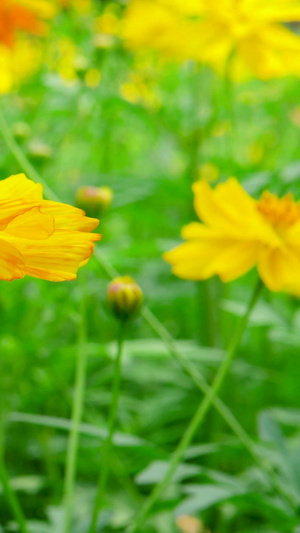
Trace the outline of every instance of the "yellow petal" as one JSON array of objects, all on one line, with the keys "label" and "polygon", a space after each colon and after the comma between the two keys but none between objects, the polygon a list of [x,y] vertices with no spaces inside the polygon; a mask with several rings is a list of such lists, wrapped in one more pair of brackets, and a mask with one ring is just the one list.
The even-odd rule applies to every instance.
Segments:
[{"label": "yellow petal", "polygon": [[25,267],[24,262],[22,256],[18,250],[13,246],[9,243],[2,240],[0,240],[0,279],[10,281],[14,279],[19,279],[25,276]]},{"label": "yellow petal", "polygon": [[193,239],[193,240],[197,239],[210,238],[213,234],[212,230],[210,230],[203,224],[201,224],[197,222],[193,222],[183,227],[182,230],[181,234],[183,238],[188,240]]},{"label": "yellow petal", "polygon": [[34,208],[24,213],[15,217],[7,226],[3,233],[5,235],[15,236],[22,239],[38,240],[47,238],[54,233],[54,219],[52,216],[41,213],[40,208]]},{"label": "yellow petal", "polygon": [[185,243],[173,250],[164,254],[164,259],[173,266],[172,270],[174,274],[184,279],[197,280],[206,279],[214,275],[219,275],[223,281],[228,282],[241,276],[251,269],[256,263],[260,248],[260,244],[255,242],[247,242],[231,240],[221,237],[214,237]]},{"label": "yellow petal", "polygon": [[69,205],[57,202],[53,202],[44,200],[41,206],[41,212],[51,215],[55,218],[55,229],[67,229],[77,231],[84,231],[88,232],[94,230],[99,224],[99,220],[97,219],[86,217],[84,211]]},{"label": "yellow petal", "polygon": [[16,174],[18,175],[13,175],[1,181],[0,182],[0,195],[1,203],[10,199],[14,200],[19,199],[42,200],[43,190],[42,185],[37,184],[30,180],[23,174]]},{"label": "yellow petal", "polygon": [[265,249],[261,253],[258,262],[258,269],[260,276],[268,288],[273,291],[286,291],[293,292],[294,287],[300,287],[300,281],[299,277],[300,267],[300,250],[296,248],[287,248],[285,249]]},{"label": "yellow petal", "polygon": [[59,281],[75,279],[79,266],[91,256],[94,248],[94,241],[99,240],[100,236],[96,234],[90,234],[65,230],[58,230],[46,240],[38,241],[31,241],[29,245],[27,240],[15,239],[14,243],[24,258],[26,274],[35,277],[52,281]]},{"label": "yellow petal", "polygon": [[216,230],[221,234],[228,235],[233,238],[265,241],[268,243],[272,242],[275,245],[280,245],[278,237],[271,226],[262,218],[257,209],[257,202],[250,197],[235,178],[230,178],[227,182],[219,184],[215,189],[211,189],[207,182],[203,180],[197,182],[193,185],[193,189],[195,196],[194,203],[195,209],[200,219],[204,222],[211,228]]},{"label": "yellow petal", "polygon": [[256,17],[260,20],[270,21],[275,22],[285,22],[300,21],[300,6],[298,0],[264,0],[263,2],[259,0],[252,1],[252,5],[249,7],[255,11]]},{"label": "yellow petal", "polygon": [[53,1],[47,0],[18,0],[18,4],[28,9],[33,12],[38,16],[42,18],[51,18],[55,15],[57,11],[57,7]]}]

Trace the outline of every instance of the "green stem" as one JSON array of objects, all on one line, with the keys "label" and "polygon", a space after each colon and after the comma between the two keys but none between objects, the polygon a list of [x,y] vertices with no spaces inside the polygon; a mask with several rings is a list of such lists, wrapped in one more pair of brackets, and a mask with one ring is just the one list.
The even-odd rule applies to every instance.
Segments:
[{"label": "green stem", "polygon": [[120,325],[118,339],[118,349],[114,364],[114,370],[112,392],[112,397],[109,415],[109,430],[107,439],[103,446],[102,467],[100,474],[98,486],[89,533],[95,533],[96,531],[98,517],[104,503],[105,493],[109,472],[111,451],[113,443],[113,439],[117,416],[118,404],[120,392],[121,370],[121,358],[123,349],[125,328],[125,322],[121,320]]},{"label": "green stem", "polygon": [[[198,370],[198,368],[185,358],[178,349],[174,340],[168,331],[163,325],[148,308],[144,308],[141,313],[143,317],[153,330],[163,341],[168,348],[171,355],[179,364],[186,374],[190,377],[201,392],[207,394],[211,388],[202,375]],[[255,444],[226,405],[223,402],[220,398],[215,397],[213,403],[215,407],[224,420],[247,450],[253,458],[257,459],[257,453]]]},{"label": "green stem", "polygon": [[77,467],[78,450],[80,426],[82,419],[86,378],[87,352],[86,343],[86,302],[84,290],[84,283],[82,283],[83,290],[81,300],[80,318],[78,342],[78,347],[76,363],[76,371],[72,410],[71,427],[68,443],[66,465],[64,489],[64,510],[65,508],[63,533],[67,533],[71,530],[72,510],[74,506],[74,492]]},{"label": "green stem", "polygon": [[5,142],[10,151],[14,156],[16,160],[27,175],[30,178],[34,181],[42,184],[46,196],[50,199],[54,201],[58,201],[56,194],[52,190],[45,182],[30,162],[22,150],[17,143],[0,109],[0,131]]},{"label": "green stem", "polygon": [[9,478],[3,461],[1,459],[0,464],[0,481],[2,485],[4,495],[16,521],[19,527],[19,531],[22,533],[29,533],[26,525],[26,520],[23,513],[16,495],[11,486]]},{"label": "green stem", "polygon": [[231,363],[235,355],[248,322],[249,317],[254,306],[259,296],[263,286],[260,280],[255,288],[246,312],[239,324],[230,344],[226,355],[216,375],[212,385],[199,405],[197,410],[193,417],[171,459],[168,470],[160,483],[156,485],[146,502],[137,515],[132,526],[128,530],[129,533],[135,533],[140,529],[152,508],[172,479],[185,451],[186,450],[213,402],[230,368]]},{"label": "green stem", "polygon": [[[231,411],[217,395],[213,401],[213,405],[236,436],[244,447],[255,461],[258,466],[269,475],[275,489],[291,504],[291,500],[282,488],[282,484],[278,482],[274,468],[271,462],[262,457],[260,452],[254,441],[249,436]],[[211,388],[202,375],[198,370],[198,368],[185,358],[178,349],[175,341],[168,331],[164,326],[149,309],[145,307],[141,313],[144,319],[152,329],[162,340],[168,348],[171,356],[176,360],[184,371],[190,377],[201,392],[207,394]]]}]

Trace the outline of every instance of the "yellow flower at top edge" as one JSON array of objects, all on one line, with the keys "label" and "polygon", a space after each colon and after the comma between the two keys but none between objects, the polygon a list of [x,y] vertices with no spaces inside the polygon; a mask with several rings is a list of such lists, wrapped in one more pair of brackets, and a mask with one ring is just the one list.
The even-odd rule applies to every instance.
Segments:
[{"label": "yellow flower at top edge", "polygon": [[19,174],[0,181],[0,247],[1,251],[0,260],[0,279],[9,281],[22,278],[27,275],[55,282],[76,279],[78,268],[86,264],[93,252],[94,242],[100,239],[101,235],[91,233],[99,224],[98,220],[86,217],[84,211],[65,204],[44,200],[42,186],[27,179],[24,174]]},{"label": "yellow flower at top edge", "polygon": [[300,38],[285,26],[285,22],[300,21],[300,2],[296,0],[224,0],[220,2],[216,0],[138,0],[130,0],[123,21],[123,38],[128,48],[134,50],[151,49],[168,58],[180,61],[191,59],[205,63],[222,73],[229,70],[230,75],[236,79],[242,79],[253,76],[263,79],[300,74],[299,54],[300,50]]},{"label": "yellow flower at top edge", "polygon": [[279,198],[266,190],[258,201],[249,196],[236,179],[231,178],[226,182],[218,185],[213,189],[203,180],[196,182],[193,187],[195,197],[194,201],[195,211],[203,223],[193,222],[183,228],[182,235],[186,242],[171,251],[164,254],[164,259],[172,265],[174,274],[183,279],[202,280],[218,275],[223,282],[229,282],[242,276],[256,266],[263,282],[271,291],[283,291],[300,295],[300,202],[295,202],[292,194]]},{"label": "yellow flower at top edge", "polygon": [[44,33],[45,29],[44,20],[53,17],[56,11],[55,2],[48,0],[0,0],[0,42],[9,47],[14,46],[16,35],[20,31],[35,35],[40,35]]}]

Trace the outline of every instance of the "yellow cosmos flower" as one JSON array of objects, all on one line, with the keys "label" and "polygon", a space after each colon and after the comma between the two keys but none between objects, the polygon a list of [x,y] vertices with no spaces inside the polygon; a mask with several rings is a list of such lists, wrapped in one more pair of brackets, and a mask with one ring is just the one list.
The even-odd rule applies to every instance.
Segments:
[{"label": "yellow cosmos flower", "polygon": [[300,4],[298,0],[224,0],[220,2],[216,0],[154,0],[131,0],[123,22],[123,36],[128,47],[134,50],[143,48],[154,49],[167,57],[179,60],[192,59],[203,62],[222,72],[228,69],[228,61],[230,57],[230,73],[233,77],[241,79],[251,75],[264,79],[293,74],[300,75],[299,57],[300,47],[300,38],[286,27],[282,23],[300,20]]},{"label": "yellow cosmos flower", "polygon": [[0,43],[0,70],[1,74],[0,79],[0,94],[10,93],[12,90],[16,89],[29,78],[36,73],[41,64],[42,52],[41,46],[36,42],[24,37],[16,40],[14,47],[10,48]]},{"label": "yellow cosmos flower", "polygon": [[42,186],[27,179],[24,174],[19,174],[0,181],[0,250],[0,279],[7,280],[19,279],[27,275],[55,282],[75,279],[79,267],[85,264],[93,253],[94,241],[100,240],[101,235],[89,233],[98,226],[99,220],[85,217],[84,211],[65,204],[44,200]]},{"label": "yellow cosmos flower", "polygon": [[260,276],[268,288],[273,291],[284,291],[300,295],[300,202],[295,202],[292,195],[279,198],[269,192],[264,192],[258,201],[250,197],[244,190],[235,178],[231,178],[225,183],[217,185],[214,190],[203,180],[196,182],[193,187],[195,198],[194,204],[196,212],[203,223],[193,222],[183,228],[182,237],[188,241],[164,255],[164,259],[172,265],[174,274],[184,279],[201,280],[217,275],[226,283],[243,275],[256,265]]}]

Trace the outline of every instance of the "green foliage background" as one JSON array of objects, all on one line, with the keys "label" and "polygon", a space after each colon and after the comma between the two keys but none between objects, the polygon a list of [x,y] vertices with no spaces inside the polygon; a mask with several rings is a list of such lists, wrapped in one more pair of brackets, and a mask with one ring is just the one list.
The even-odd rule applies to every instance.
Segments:
[{"label": "green foliage background", "polygon": [[[255,81],[232,87],[230,107],[226,84],[208,69],[189,63],[180,66],[165,64],[159,69],[151,68],[148,75],[162,104],[151,109],[142,103],[131,104],[120,95],[120,88],[133,68],[134,59],[118,42],[113,49],[95,50],[91,44],[91,14],[81,18],[66,12],[57,17],[52,38],[68,34],[101,72],[101,85],[91,90],[80,79],[73,87],[65,84],[45,66],[38,75],[15,93],[2,98],[2,110],[12,130],[17,122],[26,122],[32,131],[29,140],[19,141],[23,152],[62,201],[73,204],[77,188],[82,185],[109,185],[114,191],[113,205],[101,221],[102,242],[97,246],[120,273],[132,275],[143,288],[146,303],[176,340],[181,353],[211,382],[255,282],[256,272],[224,287],[218,280],[197,284],[176,279],[160,256],[180,240],[180,227],[196,217],[192,207],[191,185],[203,163],[212,162],[220,169],[220,180],[235,175],[255,198],[266,188],[280,195],[290,192],[300,198],[300,134],[294,117],[299,105],[299,80]],[[30,279],[1,284],[0,360],[1,376],[1,452],[5,455],[12,482],[19,496],[32,533],[60,533],[62,525],[62,489],[78,341],[79,306],[83,291],[87,296],[88,373],[80,447],[72,533],[87,531],[101,463],[101,446],[107,427],[117,324],[107,310],[104,297],[109,277],[94,257],[75,282],[51,283]],[[265,292],[254,314],[221,395],[250,436],[258,443],[261,455],[270,466],[284,496],[271,486],[270,477],[250,457],[213,408],[188,451],[170,487],[149,518],[142,533],[177,533],[176,517],[184,513],[200,518],[212,533],[287,533],[300,531],[300,424],[299,384],[300,315],[298,299]],[[107,504],[101,518],[102,532],[123,532],[155,482],[160,481],[164,468],[202,397],[199,392],[141,316],[129,327],[122,365],[122,387]],[[23,170],[1,139],[0,166],[2,178]],[[7,502],[0,498],[0,529],[4,532],[16,531]],[[33,158],[29,145],[35,138],[53,148],[50,159]],[[215,130],[231,123],[231,130],[216,137]]]}]

